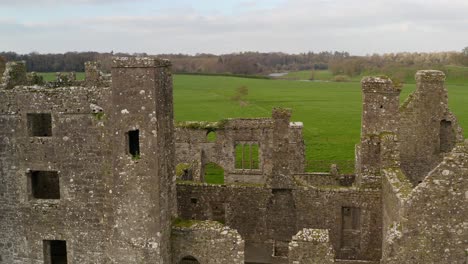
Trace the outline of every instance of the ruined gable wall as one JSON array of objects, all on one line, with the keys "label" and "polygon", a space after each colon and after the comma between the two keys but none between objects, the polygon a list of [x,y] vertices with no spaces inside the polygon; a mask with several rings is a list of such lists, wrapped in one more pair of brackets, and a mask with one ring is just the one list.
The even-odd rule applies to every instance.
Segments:
[{"label": "ruined gable wall", "polygon": [[[260,187],[234,186],[223,186],[199,184],[178,184],[177,189],[179,216],[185,219],[194,219],[203,220],[207,219],[216,220],[217,216],[215,206],[222,206],[225,224],[237,230],[246,242],[246,261],[270,263],[275,260],[272,256],[275,241],[290,241],[292,236],[299,230],[303,228],[310,228],[329,229],[331,242],[339,258],[352,258],[372,260],[378,260],[381,256],[381,230],[380,191],[367,191],[351,188],[300,188],[291,192],[293,202],[289,204],[289,209],[278,209],[271,213],[269,202],[272,200],[273,194],[271,189]],[[342,207],[349,207],[360,208],[361,214],[358,230],[347,232],[342,232]],[[287,227],[269,220],[274,215],[274,219],[289,219],[291,214],[290,209],[294,210],[296,223],[287,223]],[[293,231],[289,230],[292,226]]]},{"label": "ruined gable wall", "polygon": [[[109,219],[110,205],[108,190],[111,165],[108,160],[110,140],[107,136],[107,120],[99,118],[91,112],[90,104],[98,104],[107,109],[110,90],[105,88],[96,90],[80,87],[51,89],[19,87],[10,90],[0,90],[1,106],[0,116],[2,139],[1,178],[5,188],[0,198],[0,207],[4,213],[0,219],[2,247],[0,253],[5,263],[24,263],[31,260],[43,261],[43,240],[66,240],[69,253],[69,260],[78,263],[105,262],[109,260],[104,254],[106,246],[105,238],[109,236]],[[32,199],[28,174],[29,170],[57,171],[59,176],[60,192],[60,200],[42,200]],[[29,137],[27,126],[27,113],[48,113],[52,113],[52,137]]]},{"label": "ruined gable wall", "polygon": [[[271,174],[273,166],[272,158],[273,138],[272,119],[263,118],[261,119],[231,119],[224,121],[222,127],[218,127],[217,123],[197,122],[188,122],[181,124],[175,129],[176,150],[176,164],[183,163],[191,164],[195,181],[203,181],[203,168],[206,163],[213,162],[221,166],[225,171],[225,182],[231,183],[236,182],[265,183],[266,176]],[[289,136],[288,159],[292,172],[303,172],[305,160],[305,148],[302,136],[302,124],[291,123],[289,127]],[[259,147],[259,162],[260,168],[257,170],[240,170],[235,168],[235,145],[238,141],[240,143],[247,142],[258,143]],[[208,142],[207,135],[212,129],[216,134],[216,142]]]},{"label": "ruined gable wall", "polygon": [[400,147],[402,166],[403,170],[413,184],[417,185],[442,159],[443,154],[449,152],[456,143],[463,140],[462,132],[455,117],[448,108],[448,98],[447,91],[444,86],[445,76],[443,72],[437,71],[420,71],[416,73],[417,89],[400,108],[400,114],[401,118],[399,128],[399,138],[401,143]]},{"label": "ruined gable wall", "polygon": [[457,145],[452,152],[445,156],[443,162],[434,169],[406,198],[400,222],[396,222],[393,232],[386,235],[385,240],[392,240],[388,247],[384,248],[385,253],[382,263],[465,263],[466,259],[466,221],[468,214],[466,207],[466,196],[468,172],[468,142]]}]

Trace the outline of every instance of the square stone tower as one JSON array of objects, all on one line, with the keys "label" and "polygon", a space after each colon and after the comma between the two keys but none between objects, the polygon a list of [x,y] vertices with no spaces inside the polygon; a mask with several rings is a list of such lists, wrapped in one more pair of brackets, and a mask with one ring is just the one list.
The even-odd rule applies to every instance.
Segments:
[{"label": "square stone tower", "polygon": [[111,116],[113,144],[112,149],[113,157],[114,203],[117,207],[114,213],[115,221],[115,227],[113,237],[117,244],[112,248],[121,252],[116,255],[125,257],[118,263],[170,263],[170,252],[169,243],[172,213],[175,213],[175,190],[174,155],[175,151],[174,142],[172,92],[172,80],[169,61],[149,58],[115,58],[113,62],[112,75],[112,101],[113,109]]}]

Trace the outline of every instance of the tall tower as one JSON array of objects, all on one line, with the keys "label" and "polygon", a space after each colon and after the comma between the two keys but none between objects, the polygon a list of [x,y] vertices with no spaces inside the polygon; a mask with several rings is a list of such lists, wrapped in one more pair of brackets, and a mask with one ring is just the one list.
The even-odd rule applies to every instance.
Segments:
[{"label": "tall tower", "polygon": [[398,123],[399,95],[401,91],[399,88],[395,88],[391,80],[385,77],[365,77],[361,82],[363,94],[362,121],[361,130],[361,141],[356,150],[356,160],[357,184],[361,186],[372,187],[378,186],[380,183],[379,177],[381,165],[382,146],[381,137],[384,132],[392,135],[396,135],[398,131]]},{"label": "tall tower", "polygon": [[172,80],[169,61],[150,58],[114,58],[112,69],[112,97],[113,109],[111,117],[113,144],[112,150],[113,156],[113,172],[114,188],[113,192],[114,216],[114,229],[110,251],[116,263],[170,263],[170,240],[171,218],[175,212],[176,205],[175,190],[174,155],[175,151],[174,146]]}]

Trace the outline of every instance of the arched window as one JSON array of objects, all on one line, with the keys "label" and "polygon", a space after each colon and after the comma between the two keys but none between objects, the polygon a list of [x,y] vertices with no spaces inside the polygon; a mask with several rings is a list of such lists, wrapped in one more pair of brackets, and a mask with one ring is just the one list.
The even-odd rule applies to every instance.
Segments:
[{"label": "arched window", "polygon": [[209,131],[207,134],[207,141],[210,142],[215,142],[217,138],[216,132],[214,131]]},{"label": "arched window", "polygon": [[191,256],[187,256],[183,258],[182,258],[179,262],[178,264],[200,264],[200,262],[195,258]]}]

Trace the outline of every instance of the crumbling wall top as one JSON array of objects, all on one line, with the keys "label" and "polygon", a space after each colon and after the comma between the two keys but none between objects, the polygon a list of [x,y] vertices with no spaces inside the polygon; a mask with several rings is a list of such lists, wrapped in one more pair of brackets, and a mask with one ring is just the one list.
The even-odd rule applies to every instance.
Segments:
[{"label": "crumbling wall top", "polygon": [[370,93],[398,93],[402,90],[399,88],[394,86],[392,81],[389,77],[383,76],[374,77],[372,76],[367,76],[362,79],[361,82],[363,92]]},{"label": "crumbling wall top", "polygon": [[415,78],[418,83],[421,82],[430,82],[437,83],[444,82],[446,78],[445,74],[441,71],[435,70],[420,70],[415,74]]},{"label": "crumbling wall top", "polygon": [[154,68],[163,67],[169,67],[171,66],[171,62],[169,60],[150,57],[114,57],[112,63],[112,67],[115,68],[149,68],[156,67]]},{"label": "crumbling wall top", "polygon": [[293,111],[289,108],[273,108],[272,115],[273,119],[287,119],[289,120],[291,116],[292,112]]},{"label": "crumbling wall top", "polygon": [[27,83],[26,66],[26,62],[24,61],[16,61],[14,62],[10,62],[6,63],[6,69],[4,73],[3,74],[3,82],[5,86],[6,89],[11,89],[16,86],[19,85],[23,85]]}]

